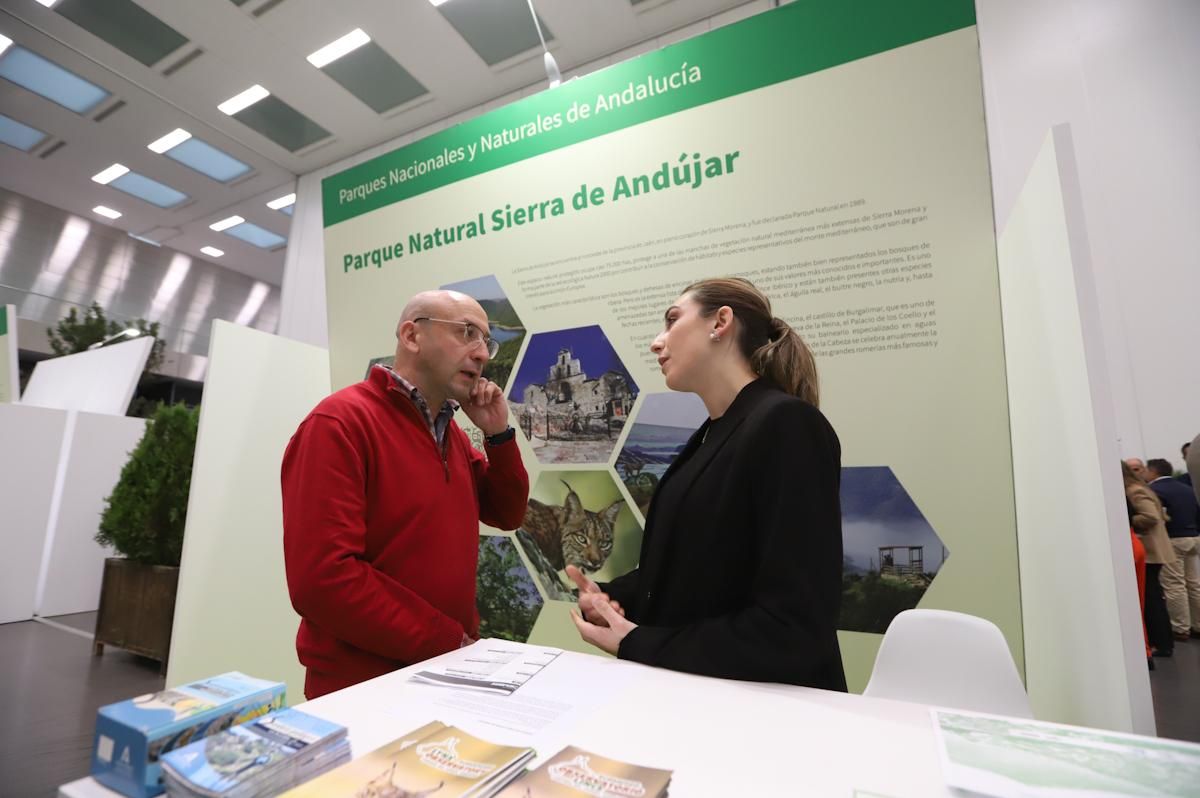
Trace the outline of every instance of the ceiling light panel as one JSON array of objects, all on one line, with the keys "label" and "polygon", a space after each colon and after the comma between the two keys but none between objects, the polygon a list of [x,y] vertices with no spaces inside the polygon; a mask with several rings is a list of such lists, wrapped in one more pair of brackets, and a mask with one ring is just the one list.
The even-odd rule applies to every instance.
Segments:
[{"label": "ceiling light panel", "polygon": [[57,13],[92,34],[146,66],[152,66],[187,43],[189,39],[131,0],[61,0],[55,8]]},{"label": "ceiling light panel", "polygon": [[236,179],[251,171],[251,167],[210,144],[195,138],[191,138],[165,152],[166,157],[170,158],[219,182],[225,183]]},{"label": "ceiling light panel", "polygon": [[11,39],[4,35],[0,33],[0,54],[3,54],[13,43]]},{"label": "ceiling light panel", "polygon": [[200,249],[200,252],[211,257],[220,257],[224,255],[224,251],[211,246],[205,246]]},{"label": "ceiling light panel", "polygon": [[147,146],[151,151],[161,154],[192,137],[189,132],[181,128],[176,129],[151,143]]},{"label": "ceiling light panel", "polygon": [[281,210],[295,203],[296,197],[296,193],[291,193],[266,203],[269,208],[276,210]]},{"label": "ceiling light panel", "polygon": [[225,229],[225,233],[262,249],[272,250],[286,244],[286,238],[249,222],[242,223]]},{"label": "ceiling light panel", "polygon": [[[540,51],[541,46],[527,0],[454,0],[438,6],[439,12],[488,65],[493,65],[535,48]],[[544,21],[539,17],[543,35],[548,43],[554,38]]]},{"label": "ceiling light panel", "polygon": [[119,164],[114,164],[92,177],[91,180],[105,186],[115,179],[129,172],[129,168]]},{"label": "ceiling light panel", "polygon": [[277,144],[290,152],[295,152],[330,136],[330,132],[275,96],[267,96],[257,102],[233,113],[233,117],[243,124]]},{"label": "ceiling light panel", "polygon": [[369,42],[327,66],[322,70],[356,97],[378,113],[383,113],[427,94],[427,89],[375,42]]},{"label": "ceiling light panel", "polygon": [[270,92],[260,85],[256,84],[218,105],[220,111],[228,115],[235,115],[240,111],[269,96]]},{"label": "ceiling light panel", "polygon": [[47,134],[10,117],[0,114],[0,142],[25,152],[30,151],[46,139]]},{"label": "ceiling light panel", "polygon": [[245,222],[244,218],[237,215],[233,215],[210,225],[210,229],[219,232],[234,226]]},{"label": "ceiling light panel", "polygon": [[109,92],[51,61],[19,46],[11,46],[0,57],[0,76],[28,90],[77,113],[83,114],[93,109],[110,96]]},{"label": "ceiling light panel", "polygon": [[155,180],[134,172],[127,172],[121,176],[111,181],[108,185],[137,198],[161,208],[171,208],[180,204],[188,199],[188,195]]},{"label": "ceiling light panel", "polygon": [[97,213],[97,214],[113,220],[120,218],[123,214],[105,206],[100,205],[93,208],[93,212]]},{"label": "ceiling light panel", "polygon": [[371,41],[370,37],[361,29],[357,28],[351,32],[307,56],[307,60],[315,67],[322,68]]}]

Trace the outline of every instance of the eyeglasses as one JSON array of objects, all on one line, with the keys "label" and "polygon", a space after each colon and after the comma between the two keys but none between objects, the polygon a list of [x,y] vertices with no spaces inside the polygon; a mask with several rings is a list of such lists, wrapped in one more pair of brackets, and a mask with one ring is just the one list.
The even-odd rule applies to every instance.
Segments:
[{"label": "eyeglasses", "polygon": [[499,342],[487,335],[475,325],[469,322],[464,322],[427,317],[420,317],[413,319],[414,322],[431,321],[445,324],[456,325],[462,327],[462,340],[467,346],[472,348],[481,344],[486,348],[489,358],[495,357],[499,349]]}]

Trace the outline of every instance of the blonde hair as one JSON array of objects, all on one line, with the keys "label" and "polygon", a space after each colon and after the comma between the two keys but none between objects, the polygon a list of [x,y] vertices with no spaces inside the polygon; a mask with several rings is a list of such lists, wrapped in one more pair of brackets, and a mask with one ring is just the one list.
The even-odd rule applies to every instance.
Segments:
[{"label": "blonde hair", "polygon": [[819,406],[819,379],[814,356],[799,334],[785,321],[773,316],[770,300],[749,281],[742,278],[710,278],[689,285],[682,294],[690,296],[700,307],[702,316],[709,317],[725,306],[730,307],[739,323],[736,343],[755,373],[772,381],[785,391],[806,401],[814,406]]}]

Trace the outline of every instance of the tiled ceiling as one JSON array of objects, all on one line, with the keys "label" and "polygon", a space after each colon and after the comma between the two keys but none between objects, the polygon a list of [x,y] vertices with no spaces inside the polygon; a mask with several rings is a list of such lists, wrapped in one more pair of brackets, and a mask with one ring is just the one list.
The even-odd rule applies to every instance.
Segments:
[{"label": "tiled ceiling", "polygon": [[[266,206],[294,190],[295,177],[499,98],[511,98],[545,81],[538,37],[525,0],[449,0],[437,6],[423,0],[60,0],[47,8],[41,0],[0,0],[0,34],[13,42],[0,57],[0,186],[272,283],[280,283],[292,209]],[[745,3],[741,0],[534,0],[544,35],[564,74]],[[355,30],[354,49],[317,67],[306,58]],[[229,116],[217,107],[254,85],[262,88],[263,98]],[[104,185],[90,179],[116,163],[129,171]],[[209,226],[236,214],[245,222],[219,232]],[[116,220],[98,219],[92,208],[103,205],[123,214]],[[219,259],[200,252],[204,246],[225,252]],[[148,148],[178,130],[168,143]]]}]

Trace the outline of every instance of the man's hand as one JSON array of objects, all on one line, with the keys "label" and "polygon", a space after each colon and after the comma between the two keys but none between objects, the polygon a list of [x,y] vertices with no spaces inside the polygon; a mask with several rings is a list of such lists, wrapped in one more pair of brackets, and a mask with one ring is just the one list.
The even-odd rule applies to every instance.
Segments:
[{"label": "man's hand", "polygon": [[470,420],[487,436],[495,435],[505,431],[508,426],[509,409],[500,386],[481,376],[473,388],[467,401],[462,404],[462,409]]},{"label": "man's hand", "polygon": [[593,611],[599,615],[604,624],[603,626],[586,621],[575,611],[571,611],[571,616],[583,640],[615,656],[623,639],[637,626],[616,611],[608,601],[598,600],[593,603]]},{"label": "man's hand", "polygon": [[602,602],[609,605],[619,616],[624,617],[624,611],[616,601],[612,601],[608,595],[602,592],[596,583],[584,575],[578,567],[569,564],[566,568],[567,574],[579,588],[579,595],[578,604],[584,619],[593,625],[602,626],[608,625],[604,616],[596,607],[597,603]]}]

